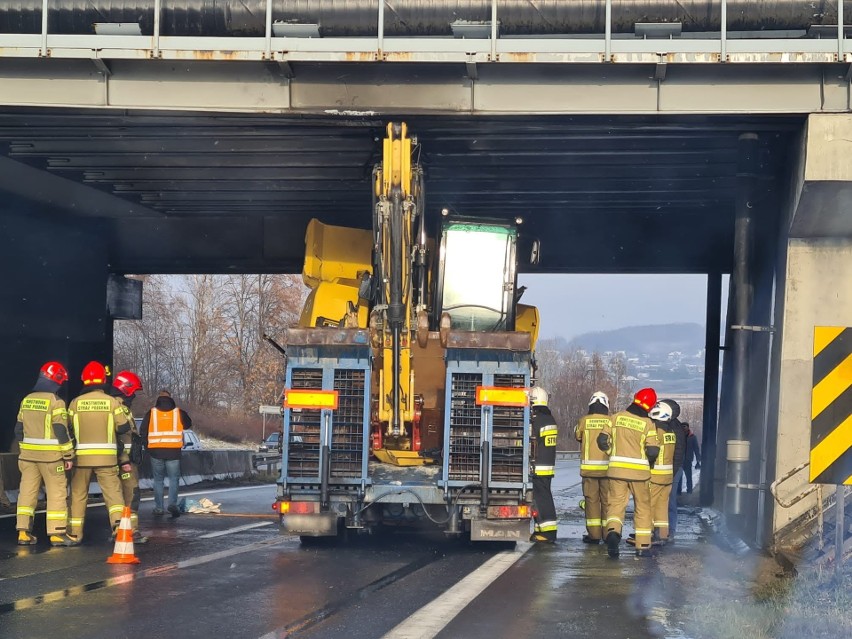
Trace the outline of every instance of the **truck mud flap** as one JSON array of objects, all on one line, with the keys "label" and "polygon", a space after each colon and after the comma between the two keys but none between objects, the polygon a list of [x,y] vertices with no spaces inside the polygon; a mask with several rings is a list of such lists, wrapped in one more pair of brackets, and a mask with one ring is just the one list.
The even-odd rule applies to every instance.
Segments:
[{"label": "truck mud flap", "polygon": [[338,532],[338,515],[335,513],[320,513],[318,514],[289,514],[281,516],[281,529],[282,533],[288,533],[303,536],[336,536]]},{"label": "truck mud flap", "polygon": [[520,520],[495,520],[475,519],[471,521],[471,541],[528,541],[530,533],[530,522],[528,519]]}]

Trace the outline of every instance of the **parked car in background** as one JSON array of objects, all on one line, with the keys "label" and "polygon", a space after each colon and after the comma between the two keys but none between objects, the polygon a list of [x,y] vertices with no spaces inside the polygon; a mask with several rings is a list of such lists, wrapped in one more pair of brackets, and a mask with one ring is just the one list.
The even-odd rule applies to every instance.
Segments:
[{"label": "parked car in background", "polygon": [[258,452],[281,452],[281,432],[273,432],[259,445]]},{"label": "parked car in background", "polygon": [[[203,446],[199,438],[195,432],[191,430],[183,430],[183,450],[192,451],[203,450]],[[136,424],[137,431],[141,431],[141,426],[143,418],[139,417],[135,417],[134,420]]]}]

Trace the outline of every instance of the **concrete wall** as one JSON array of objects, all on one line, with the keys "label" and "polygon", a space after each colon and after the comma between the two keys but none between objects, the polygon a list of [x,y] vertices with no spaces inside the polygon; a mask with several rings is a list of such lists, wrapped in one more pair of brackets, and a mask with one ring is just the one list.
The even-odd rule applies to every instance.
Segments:
[{"label": "concrete wall", "polygon": [[[209,451],[183,451],[181,462],[181,474],[182,482],[188,485],[207,480],[231,478],[239,478],[253,473],[252,460],[253,452],[240,450],[213,450]],[[10,453],[0,454],[0,467],[6,490],[15,502],[20,480],[20,475],[17,464],[17,455]],[[146,456],[140,469],[140,486],[144,489],[151,487],[150,459]]]},{"label": "concrete wall", "polygon": [[[777,286],[780,293],[776,309],[780,329],[773,353],[774,382],[770,394],[770,403],[775,415],[769,452],[770,481],[780,478],[809,459],[813,344],[813,328],[819,325],[852,326],[852,186],[852,116],[846,114],[810,115],[804,131],[794,150],[788,200],[779,244],[782,248],[778,259]],[[812,494],[789,508],[771,502],[771,530],[767,531],[770,545],[776,549],[798,544],[808,532],[807,523],[818,506],[817,494]],[[787,502],[809,488],[807,469],[778,485],[777,492]]]},{"label": "concrete wall", "polygon": [[[788,246],[784,287],[785,302],[783,315],[784,329],[780,353],[780,393],[778,403],[778,429],[776,442],[775,475],[779,477],[800,464],[808,461],[810,445],[813,332],[814,326],[852,326],[852,238],[832,238],[828,239],[791,239]],[[775,507],[773,529],[778,533],[815,505],[815,498],[804,500],[790,508]],[[795,494],[807,487],[808,476],[806,470],[781,486],[780,493],[784,495]]]},{"label": "concrete wall", "polygon": [[91,359],[111,360],[111,324],[106,317],[106,284],[108,265],[106,241],[87,220],[54,218],[20,208],[13,212],[3,211],[4,202],[0,207],[0,270],[3,285],[0,290],[0,363],[0,451],[8,450],[19,401],[31,388],[43,363],[54,358],[68,367],[70,379],[65,388],[65,393],[76,393],[79,388],[79,375],[83,365]]}]

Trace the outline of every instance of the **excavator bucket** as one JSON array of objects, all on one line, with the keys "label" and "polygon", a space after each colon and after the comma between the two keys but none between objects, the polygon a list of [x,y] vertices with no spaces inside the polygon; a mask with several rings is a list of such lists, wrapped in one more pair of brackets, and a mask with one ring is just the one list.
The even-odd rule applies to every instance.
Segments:
[{"label": "excavator bucket", "polygon": [[392,450],[384,448],[374,449],[373,453],[380,462],[400,466],[417,466],[434,462],[431,458],[420,456],[418,452],[414,451]]}]

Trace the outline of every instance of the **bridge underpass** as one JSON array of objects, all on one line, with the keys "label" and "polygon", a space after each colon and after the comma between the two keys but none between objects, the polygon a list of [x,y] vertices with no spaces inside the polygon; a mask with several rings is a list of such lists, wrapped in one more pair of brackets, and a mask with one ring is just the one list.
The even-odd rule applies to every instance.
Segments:
[{"label": "bridge underpass", "polygon": [[[625,54],[597,60],[624,64],[591,64],[576,51],[539,52],[535,57],[490,59],[488,50],[509,47],[509,40],[468,41],[440,58],[421,50],[412,63],[346,63],[344,47],[316,52],[295,45],[296,56],[262,60],[262,48],[244,47],[243,63],[213,45],[186,51],[164,38],[156,60],[135,59],[113,40],[103,49],[49,34],[51,59],[38,35],[13,37],[15,57],[0,57],[0,202],[3,360],[15,363],[3,375],[0,409],[12,420],[17,401],[31,384],[30,373],[46,358],[60,358],[76,371],[90,358],[110,358],[112,329],[104,285],[111,274],[197,272],[297,272],[301,268],[304,226],[314,216],[331,223],[365,227],[369,224],[370,173],[386,121],[404,119],[418,138],[426,172],[427,206],[434,219],[443,206],[467,215],[523,216],[526,230],[544,241],[541,272],[708,273],[708,370],[715,370],[721,344],[737,357],[726,357],[718,419],[714,401],[706,401],[704,498],[726,512],[735,528],[750,542],[767,548],[783,544],[812,519],[813,496],[790,508],[776,507],[766,489],[773,480],[807,460],[810,428],[810,376],[813,325],[852,326],[852,305],[847,282],[852,262],[852,216],[848,214],[852,120],[847,115],[850,94],[844,41],[796,41],[796,64],[777,64],[770,45],[727,44],[744,55],[739,65],[722,65],[681,42],[599,41]],[[733,272],[729,317],[749,328],[717,335],[721,275]],[[732,439],[750,443],[749,461],[739,466],[726,461],[726,441]],[[712,376],[707,379],[707,397],[715,396]]]}]

